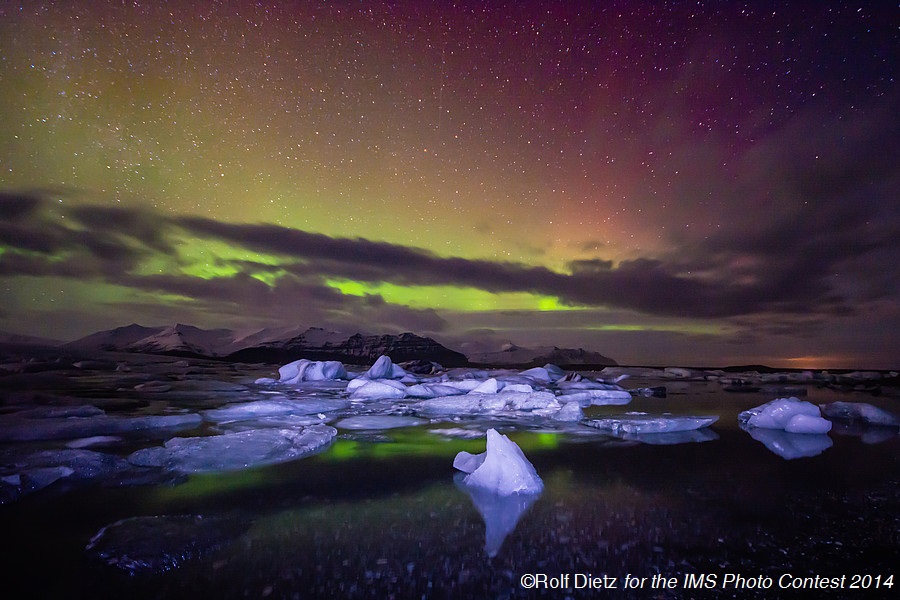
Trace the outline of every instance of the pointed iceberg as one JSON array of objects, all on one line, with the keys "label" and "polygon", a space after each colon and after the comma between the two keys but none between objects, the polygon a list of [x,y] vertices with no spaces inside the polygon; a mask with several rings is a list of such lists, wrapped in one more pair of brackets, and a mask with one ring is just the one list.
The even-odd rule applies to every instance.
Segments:
[{"label": "pointed iceberg", "polygon": [[506,436],[498,433],[495,429],[488,429],[486,453],[475,455],[465,452],[460,452],[454,461],[454,467],[468,474],[463,480],[464,485],[482,489],[500,496],[507,496],[513,494],[535,494],[543,491],[543,483],[533,467],[517,445]]}]

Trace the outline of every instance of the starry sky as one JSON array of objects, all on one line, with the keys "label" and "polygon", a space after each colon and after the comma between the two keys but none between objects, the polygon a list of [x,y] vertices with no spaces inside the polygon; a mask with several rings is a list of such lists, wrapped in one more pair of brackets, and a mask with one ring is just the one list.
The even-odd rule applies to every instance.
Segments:
[{"label": "starry sky", "polygon": [[0,4],[0,329],[64,340],[132,322],[150,325],[178,322],[246,330],[267,326],[304,324],[371,333],[413,331],[455,346],[498,348],[504,342],[589,348],[628,364],[719,365],[757,363],[790,367],[897,368],[900,364],[900,126],[900,98],[895,81],[900,13],[895,2],[252,2],[34,1]]}]

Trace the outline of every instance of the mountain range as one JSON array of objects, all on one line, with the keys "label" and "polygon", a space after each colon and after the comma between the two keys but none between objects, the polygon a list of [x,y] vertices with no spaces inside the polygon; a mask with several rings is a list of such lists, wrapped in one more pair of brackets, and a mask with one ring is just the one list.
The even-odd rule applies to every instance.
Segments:
[{"label": "mountain range", "polygon": [[[464,348],[466,354],[450,349],[431,338],[412,333],[373,335],[339,333],[316,327],[277,327],[242,333],[226,329],[204,329],[184,324],[150,327],[134,324],[97,332],[71,342],[63,343],[47,340],[48,344],[74,351],[90,353],[101,351],[133,352],[280,364],[301,358],[316,360],[338,360],[351,364],[367,364],[385,354],[395,362],[420,360],[437,362],[446,367],[478,365],[493,366],[539,366],[549,362],[559,365],[617,365],[615,361],[599,353],[585,350],[547,346],[528,348],[508,343],[495,352],[483,347]],[[29,338],[29,343],[40,343],[36,338]]]}]

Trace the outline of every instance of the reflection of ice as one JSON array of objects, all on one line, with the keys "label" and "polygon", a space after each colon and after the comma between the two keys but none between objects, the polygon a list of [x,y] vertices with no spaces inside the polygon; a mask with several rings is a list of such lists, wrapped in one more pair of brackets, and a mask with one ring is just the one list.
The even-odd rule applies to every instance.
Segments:
[{"label": "reflection of ice", "polygon": [[695,430],[677,431],[662,433],[630,434],[623,434],[619,437],[626,440],[630,440],[652,445],[671,445],[687,443],[695,443],[718,440],[719,436],[713,430],[706,428]]},{"label": "reflection of ice", "polygon": [[753,428],[748,431],[754,439],[761,442],[772,452],[787,460],[806,457],[811,457],[820,454],[832,446],[833,442],[827,434],[817,434],[789,433],[782,430],[762,428]]},{"label": "reflection of ice", "polygon": [[625,434],[639,435],[644,434],[656,434],[682,432],[696,430],[707,427],[718,420],[718,416],[678,416],[666,414],[660,415],[651,415],[644,413],[631,413],[621,416],[587,420],[585,424],[607,432],[611,435],[618,436]]},{"label": "reflection of ice", "polygon": [[464,480],[466,475],[459,473],[453,478],[456,485],[468,494],[476,508],[482,516],[485,522],[485,552],[490,557],[496,556],[500,549],[505,539],[514,529],[522,516],[540,496],[540,492],[524,494],[514,494],[503,496],[491,492],[481,488],[465,485]]}]

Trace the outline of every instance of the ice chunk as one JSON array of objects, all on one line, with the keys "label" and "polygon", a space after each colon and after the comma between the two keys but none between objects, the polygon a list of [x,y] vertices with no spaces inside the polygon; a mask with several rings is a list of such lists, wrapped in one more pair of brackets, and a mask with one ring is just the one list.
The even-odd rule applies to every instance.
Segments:
[{"label": "ice chunk", "polygon": [[292,385],[307,381],[319,381],[326,380],[343,379],[347,377],[347,373],[342,363],[338,361],[312,361],[305,359],[301,359],[287,364],[279,368],[279,383]]},{"label": "ice chunk", "polygon": [[520,375],[538,382],[547,383],[554,381],[553,377],[547,369],[543,367],[535,367],[521,372]]},{"label": "ice chunk", "polygon": [[454,462],[454,466],[463,467],[463,472],[469,472],[463,480],[465,486],[477,488],[499,496],[508,496],[512,494],[536,494],[542,491],[543,483],[532,465],[524,455],[519,447],[506,436],[498,433],[495,429],[488,429],[487,434],[486,452],[480,455],[461,453]]},{"label": "ice chunk", "polygon": [[397,365],[394,365],[388,356],[382,354],[373,365],[362,377],[372,379],[399,379],[406,375],[406,371]]},{"label": "ice chunk", "polygon": [[[794,427],[798,429],[807,429],[809,433],[824,433],[830,429],[830,425],[826,420],[821,418],[819,408],[815,405],[808,402],[802,401],[795,397],[779,398],[759,406],[740,413],[739,421],[750,428],[785,429],[794,417],[798,415],[804,415],[810,418],[799,420]],[[805,432],[807,431],[795,431],[795,433]]]},{"label": "ice chunk", "polygon": [[543,367],[547,372],[549,376],[552,381],[557,381],[566,377],[566,373],[563,369],[556,365],[551,363],[546,363]]},{"label": "ice chunk", "polygon": [[483,431],[460,428],[444,428],[442,429],[429,429],[428,432],[434,434],[452,438],[469,439],[477,439],[483,437],[486,435]]},{"label": "ice chunk", "polygon": [[620,389],[586,389],[581,391],[565,393],[559,397],[559,401],[563,403],[576,402],[585,407],[593,405],[624,405],[630,403],[632,399],[631,395],[628,391]]},{"label": "ice chunk", "polygon": [[695,373],[689,369],[677,367],[668,367],[664,369],[664,376],[668,377],[677,378],[689,378],[694,377]]},{"label": "ice chunk", "polygon": [[335,423],[336,427],[342,429],[360,430],[379,429],[387,429],[420,425],[427,422],[413,417],[405,416],[379,415],[360,415],[358,416],[349,417]]},{"label": "ice chunk", "polygon": [[305,398],[301,400],[289,400],[285,398],[280,400],[262,400],[249,402],[229,404],[221,408],[208,410],[203,412],[204,418],[214,421],[226,421],[245,420],[276,415],[308,415],[335,411],[349,407],[350,403],[346,399],[330,398]]},{"label": "ice chunk", "polygon": [[523,410],[554,409],[559,408],[560,404],[552,393],[548,392],[533,392],[529,393],[509,392],[501,395],[507,399],[507,403],[510,408],[514,410]]},{"label": "ice chunk", "polygon": [[134,465],[161,467],[185,473],[203,473],[236,470],[289,461],[322,451],[332,440],[338,431],[328,425],[313,425],[300,429],[258,429],[205,437],[175,438],[168,440],[163,447],[153,447],[136,451],[127,458]]},{"label": "ice chunk", "polygon": [[75,472],[72,468],[61,466],[55,467],[36,467],[21,470],[15,473],[0,476],[0,505],[11,502],[22,496],[42,489],[63,478],[68,477]]},{"label": "ice chunk", "polygon": [[483,382],[475,379],[467,379],[459,381],[444,381],[441,385],[449,386],[464,392],[468,392],[473,390],[481,385]]},{"label": "ice chunk", "polygon": [[378,381],[367,381],[361,386],[355,387],[350,395],[350,399],[357,399],[376,400],[374,399],[404,398],[407,394],[405,385],[401,383],[388,380],[382,380]]},{"label": "ice chunk", "polygon": [[65,445],[69,448],[77,449],[86,448],[93,446],[100,446],[113,445],[122,442],[122,438],[117,436],[91,436],[70,441]]},{"label": "ice chunk", "polygon": [[[553,420],[569,422],[579,421],[584,417],[582,409],[578,401],[574,402],[569,402],[565,405],[551,417]],[[564,400],[561,396],[558,400]]]},{"label": "ice chunk", "polygon": [[770,451],[787,460],[815,456],[822,453],[833,445],[831,438],[825,434],[806,434],[790,433],[776,429],[760,428],[753,428],[749,432],[754,439],[763,443]]},{"label": "ice chunk", "polygon": [[481,393],[494,394],[499,392],[500,386],[495,378],[489,378],[471,390],[469,393]]},{"label": "ice chunk", "polygon": [[513,392],[526,393],[530,393],[534,391],[534,389],[531,385],[527,384],[522,384],[510,383],[512,384],[507,384],[502,387],[501,393],[509,393]]},{"label": "ice chunk", "polygon": [[439,397],[418,402],[411,407],[417,412],[430,416],[480,414],[500,411],[505,409],[523,411],[527,411],[539,409],[558,408],[559,404],[553,394],[548,392],[484,394],[475,392],[459,396]]},{"label": "ice chunk", "polygon": [[699,429],[707,427],[718,420],[718,416],[681,416],[667,415],[630,414],[617,417],[587,420],[585,424],[610,433],[616,436],[627,434],[654,434],[687,431]]},{"label": "ice chunk", "polygon": [[412,385],[406,389],[407,395],[411,397],[422,398],[432,398],[440,396],[448,396],[465,394],[464,390],[455,387],[442,384],[428,383]]},{"label": "ice chunk", "polygon": [[819,405],[823,414],[827,419],[870,425],[896,427],[900,426],[900,417],[887,411],[867,403],[849,402],[839,402]]},{"label": "ice chunk", "polygon": [[159,429],[188,429],[199,425],[202,421],[201,415],[194,414],[127,417],[117,417],[101,414],[96,416],[84,417],[50,418],[37,419],[27,418],[18,418],[16,414],[0,418],[0,441],[19,441],[68,439],[120,434],[129,432]]},{"label": "ice chunk", "polygon": [[499,495],[478,487],[466,485],[457,479],[455,484],[469,495],[474,505],[485,521],[485,553],[492,558],[497,555],[506,537],[513,531],[521,518],[539,497],[541,493],[516,493],[508,495]]},{"label": "ice chunk", "polygon": [[239,525],[232,519],[186,515],[168,515],[134,517],[118,521],[101,529],[85,548],[93,558],[133,575],[140,573],[158,573],[180,567],[186,562],[214,549],[238,533]]},{"label": "ice chunk", "polygon": [[829,432],[832,427],[832,423],[824,418],[820,417],[803,414],[795,414],[788,422],[783,429],[789,433],[816,434],[823,434]]}]

